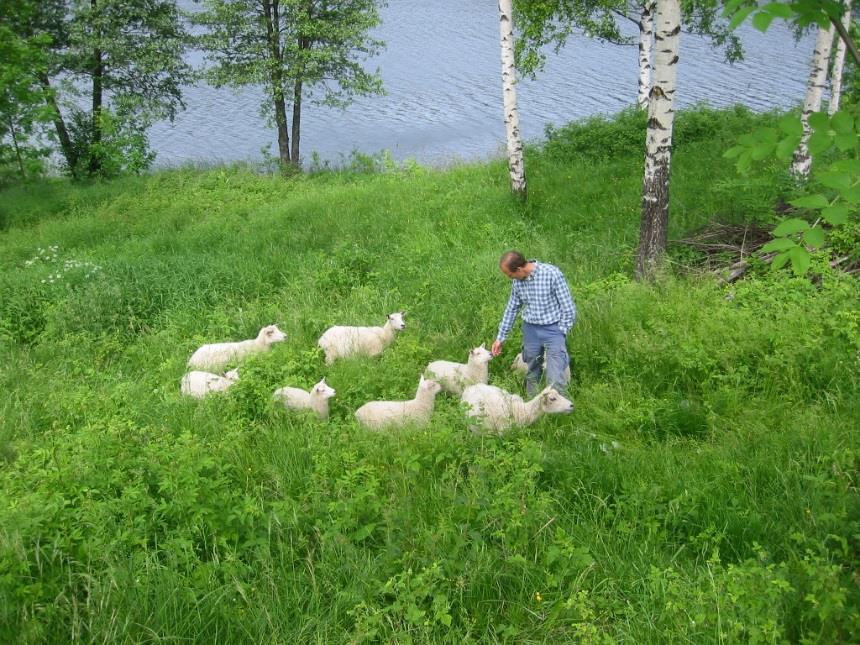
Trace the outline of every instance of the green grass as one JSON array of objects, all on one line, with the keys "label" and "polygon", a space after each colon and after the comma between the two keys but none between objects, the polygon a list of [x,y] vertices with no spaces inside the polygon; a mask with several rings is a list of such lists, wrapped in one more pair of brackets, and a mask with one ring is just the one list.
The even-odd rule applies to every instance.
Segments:
[{"label": "green grass", "polygon": [[[325,173],[284,180],[233,168],[172,171],[83,187],[52,181],[0,193],[0,348],[0,642],[654,642],[841,642],[859,631],[857,572],[860,566],[858,284],[819,265],[815,283],[762,271],[729,288],[712,279],[668,275],[650,287],[630,281],[639,227],[642,155],[636,144],[637,115],[554,130],[544,150],[528,150],[529,202],[523,207],[510,196],[502,161],[437,171],[413,166],[385,174]],[[364,432],[351,416],[367,399],[412,397],[422,368],[433,359],[465,360],[467,348],[492,340],[510,285],[495,267],[499,254],[512,246],[563,268],[577,300],[580,319],[570,338],[576,411],[500,437],[472,435],[454,399],[439,397],[431,427],[386,434]],[[721,155],[736,134],[773,116],[699,110],[680,114],[673,166],[671,239],[713,221],[768,221],[783,183],[774,170],[741,181]],[[179,381],[190,353],[203,342],[247,338],[274,321],[290,339],[245,364],[241,381],[226,394],[195,402],[179,397]],[[326,369],[314,341],[331,324],[381,324],[386,313],[406,309],[409,326],[380,359],[342,361]],[[328,424],[272,407],[271,391],[285,384],[308,386],[324,375],[338,392]],[[516,335],[491,367],[491,382],[520,391],[507,367],[519,348]]]}]

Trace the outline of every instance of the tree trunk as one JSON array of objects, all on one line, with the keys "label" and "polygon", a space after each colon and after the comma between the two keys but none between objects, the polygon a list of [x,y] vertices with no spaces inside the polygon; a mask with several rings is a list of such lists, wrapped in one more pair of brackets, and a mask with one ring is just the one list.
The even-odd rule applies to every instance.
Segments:
[{"label": "tree trunk", "polygon": [[639,70],[637,103],[640,109],[647,110],[648,106],[649,91],[651,86],[652,56],[654,36],[653,27],[653,18],[654,4],[653,0],[645,0],[642,5],[640,19],[638,23],[639,29]]},{"label": "tree trunk", "polygon": [[[838,111],[841,97],[843,67],[846,53],[846,42],[840,37],[838,40],[836,52],[831,75],[831,95],[828,112],[831,116]],[[852,16],[851,7],[851,0],[847,0],[845,12],[843,16],[842,23],[847,32],[850,28]]]},{"label": "tree trunk", "polygon": [[669,209],[670,168],[674,111],[673,106],[676,87],[681,12],[679,0],[658,0],[656,4],[655,54],[652,87],[649,93],[649,104],[640,234],[636,274],[637,280],[650,279],[654,276],[666,249]]},{"label": "tree trunk", "polygon": [[524,165],[523,152],[523,146],[520,134],[516,90],[516,71],[514,57],[513,22],[512,0],[499,0],[501,54],[504,109],[509,169],[512,189],[515,195],[523,199],[527,197],[527,188]]},{"label": "tree trunk", "polygon": [[58,139],[70,173],[74,178],[78,178],[78,159],[72,142],[60,110],[56,102],[47,74],[40,73],[39,76],[40,83],[45,91],[45,101],[50,109]]},{"label": "tree trunk", "polygon": [[291,151],[293,164],[298,168],[300,167],[300,135],[301,117],[302,95],[302,82],[301,78],[296,78],[294,88],[293,108],[292,129],[292,149]]},{"label": "tree trunk", "polygon": [[102,140],[102,122],[101,118],[103,102],[103,75],[104,71],[102,53],[98,48],[93,54],[92,103],[91,125],[92,131],[88,152],[89,156],[88,165],[89,172],[93,175],[98,174],[102,167],[102,152],[98,149]]},{"label": "tree trunk", "polygon": [[801,117],[803,128],[803,133],[800,143],[795,151],[791,168],[792,175],[799,181],[804,181],[808,178],[812,161],[808,148],[808,142],[811,135],[811,129],[808,122],[809,114],[820,111],[823,92],[826,83],[827,71],[833,39],[834,28],[832,24],[828,29],[819,28],[811,63],[811,69]]},{"label": "tree trunk", "polygon": [[262,0],[263,7],[266,20],[267,38],[271,63],[270,81],[272,88],[272,95],[278,139],[279,157],[281,164],[285,167],[291,163],[290,146],[286,112],[286,106],[283,88],[283,64],[280,45],[278,0]]},{"label": "tree trunk", "polygon": [[12,140],[17,163],[19,168],[20,175],[22,180],[26,178],[26,173],[23,164],[14,123],[12,120],[11,116],[7,117],[7,121]]}]

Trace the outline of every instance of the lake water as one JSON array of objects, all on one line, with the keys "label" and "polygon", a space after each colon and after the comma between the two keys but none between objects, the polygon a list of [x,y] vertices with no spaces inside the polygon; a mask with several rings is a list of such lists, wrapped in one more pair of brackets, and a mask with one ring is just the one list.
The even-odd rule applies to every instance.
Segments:
[{"label": "lake water", "polygon": [[[369,69],[379,68],[387,92],[385,96],[358,99],[345,110],[308,106],[303,110],[301,154],[306,163],[314,150],[323,158],[337,162],[354,150],[370,154],[386,149],[398,160],[411,159],[438,166],[457,160],[475,160],[503,153],[505,131],[502,110],[497,0],[388,0],[377,35],[387,43],[384,51],[365,65]],[[717,107],[741,102],[757,110],[796,105],[803,99],[813,43],[809,35],[797,43],[784,25],[775,23],[765,35],[745,25],[739,32],[745,48],[745,61],[731,65],[724,62],[723,53],[701,38],[682,33],[677,98],[681,107],[701,102]],[[541,139],[546,124],[561,124],[594,114],[611,114],[635,102],[637,87],[637,47],[602,44],[577,35],[558,55],[549,51],[547,64],[536,80],[521,80],[518,89],[521,130],[527,140]],[[156,166],[237,161],[261,161],[264,147],[276,155],[276,134],[261,115],[260,107],[266,99],[259,87],[237,91],[200,85],[185,89],[186,109],[171,123],[159,123],[150,131],[151,145],[158,154]],[[180,0],[180,5],[193,11],[192,0]],[[192,55],[191,61],[198,65],[200,56]]]}]

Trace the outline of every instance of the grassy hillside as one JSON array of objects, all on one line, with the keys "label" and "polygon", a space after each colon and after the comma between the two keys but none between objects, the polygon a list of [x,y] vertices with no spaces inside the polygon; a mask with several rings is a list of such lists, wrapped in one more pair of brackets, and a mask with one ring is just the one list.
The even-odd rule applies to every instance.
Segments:
[{"label": "grassy hillside", "polygon": [[[0,193],[0,582],[0,642],[220,642],[837,642],[859,633],[860,500],[857,496],[860,404],[860,287],[820,262],[814,282],[759,270],[732,287],[678,273],[650,286],[632,283],[641,185],[641,117],[628,114],[611,123],[597,122],[554,130],[544,149],[529,151],[530,202],[523,207],[510,197],[502,162],[433,170],[410,165],[379,174],[326,173],[284,180],[234,168],[178,170],[91,186],[45,183]],[[432,427],[379,435],[358,428],[350,415],[366,400],[411,398],[423,367],[432,359],[465,360],[469,347],[492,341],[510,286],[495,266],[500,252],[513,247],[562,267],[577,301],[580,319],[570,338],[576,411],[500,437],[470,434],[455,400],[439,397]],[[702,110],[681,115],[673,164],[671,239],[711,222],[770,221],[782,181],[775,170],[741,181],[721,155],[735,134],[768,117]],[[249,338],[273,321],[289,334],[288,341],[244,364],[241,381],[228,392],[199,402],[179,397],[179,382],[191,352],[204,342]],[[381,358],[324,365],[314,341],[329,324],[382,324],[386,313],[404,309],[410,326]],[[337,392],[328,424],[272,406],[271,392],[284,384],[308,387],[324,375]],[[515,335],[491,366],[491,381],[518,392],[522,387],[507,369],[520,344]],[[675,263],[691,260],[687,249],[673,249]]]}]

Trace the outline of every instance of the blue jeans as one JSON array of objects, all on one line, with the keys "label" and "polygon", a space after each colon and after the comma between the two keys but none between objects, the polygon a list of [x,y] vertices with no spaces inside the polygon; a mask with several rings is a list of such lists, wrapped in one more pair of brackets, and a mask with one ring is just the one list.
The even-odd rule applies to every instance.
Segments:
[{"label": "blue jeans", "polygon": [[566,369],[569,365],[569,358],[566,346],[566,337],[557,324],[539,325],[523,322],[523,360],[528,366],[525,385],[528,397],[531,398],[539,392],[539,385],[544,369],[544,355],[546,359],[546,377],[547,385],[554,387],[561,395],[566,396],[568,380],[565,374]]}]

